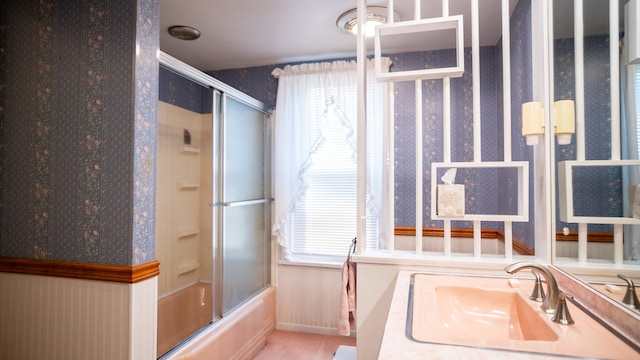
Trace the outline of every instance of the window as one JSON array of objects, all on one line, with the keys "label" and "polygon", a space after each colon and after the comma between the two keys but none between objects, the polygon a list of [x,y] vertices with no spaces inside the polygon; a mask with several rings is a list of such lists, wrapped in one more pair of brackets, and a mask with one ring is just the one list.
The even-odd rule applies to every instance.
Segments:
[{"label": "window", "polygon": [[[346,256],[350,241],[356,234],[356,185],[357,175],[354,131],[350,122],[341,117],[342,113],[335,105],[327,105],[321,116],[316,117],[310,128],[313,138],[321,139],[310,163],[306,179],[308,188],[300,200],[293,214],[293,253],[299,255],[327,255]],[[369,246],[374,248],[377,237],[377,221],[371,216],[367,216],[367,231],[370,242]],[[355,103],[355,88],[343,89],[342,93],[349,93]]]},{"label": "window", "polygon": [[[330,257],[346,258],[351,241],[356,236],[357,218],[357,155],[356,151],[357,135],[356,117],[357,81],[355,62],[335,62],[318,64],[307,64],[297,67],[288,67],[275,75],[279,77],[279,84],[274,137],[274,194],[275,198],[273,234],[277,237],[285,259],[297,261]],[[383,148],[382,129],[385,110],[385,85],[370,79],[367,94],[367,135],[368,139],[367,162],[367,248],[377,248],[381,236],[382,188],[382,158]]]}]

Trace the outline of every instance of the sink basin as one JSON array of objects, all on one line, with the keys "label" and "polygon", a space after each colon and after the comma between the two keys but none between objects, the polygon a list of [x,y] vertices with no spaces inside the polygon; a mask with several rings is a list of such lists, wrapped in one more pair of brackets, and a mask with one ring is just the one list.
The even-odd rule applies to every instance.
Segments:
[{"label": "sink basin", "polygon": [[[528,299],[535,281],[522,279],[519,289],[508,286],[508,277],[463,276],[422,273],[411,273],[406,285],[408,289],[405,305],[405,337],[415,343],[443,344],[477,348],[496,349],[535,353],[594,358],[621,359],[638,358],[639,352],[619,338],[595,319],[572,303],[568,303],[575,325],[562,325],[551,322],[552,315],[544,313],[540,308],[540,303]],[[389,311],[397,314],[399,309]]]},{"label": "sink basin", "polygon": [[[435,290],[438,319],[438,327],[427,331],[436,331],[442,336],[477,341],[487,339],[494,339],[530,341],[556,341],[558,337],[545,319],[540,316],[536,310],[527,304],[527,300],[523,299],[518,293],[511,291],[489,290],[473,287],[451,286],[437,286]],[[412,335],[417,338],[430,336],[419,331]]]}]

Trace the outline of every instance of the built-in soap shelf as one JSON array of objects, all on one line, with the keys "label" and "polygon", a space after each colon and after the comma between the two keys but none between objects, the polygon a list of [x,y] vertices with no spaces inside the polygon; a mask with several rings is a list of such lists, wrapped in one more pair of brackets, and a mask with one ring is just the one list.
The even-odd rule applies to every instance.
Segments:
[{"label": "built-in soap shelf", "polygon": [[[513,161],[507,162],[491,161],[485,162],[455,162],[443,163],[433,162],[431,165],[431,220],[457,220],[480,221],[498,221],[525,222],[529,221],[529,165],[528,161]],[[517,214],[465,214],[462,216],[441,216],[437,214],[437,187],[439,179],[438,175],[438,169],[449,169],[452,168],[493,168],[497,169],[506,168],[516,168],[518,180],[518,209]]]},{"label": "built-in soap shelf", "polygon": [[640,166],[640,160],[567,160],[558,162],[558,185],[560,214],[560,220],[567,223],[598,224],[609,224],[613,225],[620,224],[640,224],[640,219],[627,217],[609,217],[587,216],[577,216],[574,214],[573,199],[573,188],[574,184],[573,173],[573,167],[619,167]]},{"label": "built-in soap shelf", "polygon": [[177,184],[177,189],[180,190],[194,190],[199,188],[200,187],[199,183],[193,183],[178,181]]},{"label": "built-in soap shelf", "polygon": [[179,145],[178,148],[179,153],[190,155],[196,155],[200,153],[200,149],[196,147],[188,145]]},{"label": "built-in soap shelf", "polygon": [[177,266],[176,271],[177,269],[177,274],[178,276],[187,274],[197,270],[200,266],[198,261],[193,260],[193,261],[186,263],[181,264]]},{"label": "built-in soap shelf", "polygon": [[176,235],[177,239],[182,239],[184,238],[197,236],[199,233],[199,229],[197,228],[187,228],[185,229],[179,229],[176,231]]}]

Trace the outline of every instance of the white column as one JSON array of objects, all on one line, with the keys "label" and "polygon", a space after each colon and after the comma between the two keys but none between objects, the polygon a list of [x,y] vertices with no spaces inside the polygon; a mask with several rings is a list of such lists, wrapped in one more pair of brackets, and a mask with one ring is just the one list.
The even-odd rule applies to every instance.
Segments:
[{"label": "white column", "polygon": [[[446,163],[451,162],[451,104],[450,97],[451,93],[450,82],[450,77],[444,77],[443,80],[443,161]],[[443,249],[445,257],[451,255],[451,219],[444,219]],[[442,16],[445,17],[449,16],[449,0],[442,0]],[[432,176],[436,176],[436,174],[432,174]],[[432,194],[432,196],[436,196],[436,194]]]},{"label": "white column", "polygon": [[[472,0],[471,6],[472,40],[472,70],[473,112],[474,162],[481,162],[481,128],[480,75],[480,58],[479,35],[479,17],[478,0]],[[480,258],[482,253],[481,246],[481,221],[473,221],[474,235],[474,258]]]},{"label": "white column", "polygon": [[[619,0],[610,0],[609,19],[610,29],[609,27],[610,43],[610,65],[611,121],[611,160],[621,160],[620,120],[620,92],[619,53],[618,49],[619,47],[618,32],[619,16],[618,12]],[[614,264],[622,264],[624,256],[623,233],[623,225],[619,224],[614,224]]]},{"label": "white column", "polygon": [[388,208],[387,215],[387,223],[389,224],[387,227],[389,231],[387,245],[389,251],[392,252],[395,250],[395,215],[394,211],[395,207],[395,194],[394,190],[395,172],[395,155],[394,151],[395,145],[395,136],[394,101],[394,82],[389,82],[388,87],[388,104],[387,125],[388,142],[387,161],[388,176],[387,185],[387,204]]},{"label": "white column", "polygon": [[[575,86],[576,125],[576,156],[577,160],[585,160],[585,121],[584,98],[584,55],[583,4],[583,0],[574,0],[574,28],[575,74]],[[587,262],[587,223],[580,223],[578,226],[578,262]]]},{"label": "white column", "polygon": [[513,248],[512,243],[512,222],[510,221],[505,221],[504,223],[505,237],[505,258],[509,260],[512,259]]},{"label": "white column", "polygon": [[[511,140],[511,89],[510,66],[510,35],[509,0],[502,0],[502,44],[503,66],[503,107],[504,119],[503,123],[504,129],[504,161],[508,162],[512,161]],[[505,257],[510,258],[512,251],[512,222],[508,221],[504,222],[505,234]]]},{"label": "white column", "polygon": [[504,162],[511,162],[511,90],[510,67],[510,35],[509,0],[502,0],[502,49],[503,71],[503,107],[504,119],[503,123],[504,129]]},{"label": "white column", "polygon": [[416,142],[416,187],[416,203],[415,246],[415,250],[418,255],[422,253],[423,206],[423,161],[422,120],[422,80],[415,80],[415,128],[416,134],[415,138]]},{"label": "white column", "polygon": [[367,59],[366,56],[366,35],[364,30],[367,0],[358,0],[357,10],[358,22],[357,51],[357,153],[357,215],[357,235],[359,246],[357,246],[357,253],[362,254],[366,247],[366,147],[366,70]]},{"label": "white column", "polygon": [[481,113],[480,72],[480,58],[479,35],[479,19],[478,0],[473,0],[471,12],[472,14],[472,68],[473,112],[474,156],[474,162],[481,162]]}]

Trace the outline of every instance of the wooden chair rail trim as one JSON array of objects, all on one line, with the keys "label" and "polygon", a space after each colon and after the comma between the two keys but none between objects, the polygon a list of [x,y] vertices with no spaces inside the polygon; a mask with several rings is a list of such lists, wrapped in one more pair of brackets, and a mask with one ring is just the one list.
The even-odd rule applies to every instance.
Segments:
[{"label": "wooden chair rail trim", "polygon": [[[455,238],[473,238],[473,228],[451,228],[451,236]],[[429,228],[425,227],[423,230],[423,236],[434,237],[440,237],[444,236],[444,228]],[[394,235],[409,236],[415,236],[415,227],[409,227],[399,226],[395,228]],[[481,229],[481,238],[496,238],[499,231],[492,229]]]},{"label": "wooden chair rail trim", "polygon": [[[159,261],[155,260],[150,262],[134,266],[102,264],[49,260],[0,257],[0,272],[16,273],[93,280],[127,283],[136,283],[159,275]],[[589,232],[588,237],[588,242],[601,242],[608,243],[613,242],[613,234],[603,232]],[[513,239],[513,249],[522,255],[535,255],[533,248],[517,239]],[[504,233],[494,229],[481,229],[481,238],[495,238],[504,243]],[[451,237],[456,238],[473,238],[473,229],[465,228],[456,228],[451,230]],[[444,228],[423,228],[423,236],[436,237],[444,237]],[[578,232],[572,232],[566,236],[559,230],[556,234],[556,241],[578,241]],[[394,234],[400,236],[415,236],[415,227],[396,227]]]},{"label": "wooden chair rail trim", "polygon": [[65,261],[32,259],[0,257],[0,272],[16,273],[82,279],[126,283],[136,283],[159,275],[159,261],[155,260],[142,264],[133,266],[87,263]]},{"label": "wooden chair rail trim", "polygon": [[[517,239],[513,239],[512,242],[513,249],[517,251],[521,255],[534,255],[535,253],[534,249],[528,245]],[[451,238],[474,238],[473,229],[472,228],[451,228]],[[481,229],[481,238],[495,238],[504,243],[504,235],[502,232],[495,229]],[[405,236],[416,236],[415,227],[395,227],[394,235]],[[423,228],[423,236],[438,237],[444,237],[444,228]]]},{"label": "wooden chair rail trim", "polygon": [[[609,243],[613,243],[613,234],[609,232],[588,232],[588,242]],[[533,248],[517,239],[513,239],[513,247],[520,255],[534,255],[535,253]],[[473,229],[467,228],[455,228],[451,230],[451,238],[473,238]],[[504,234],[496,229],[481,229],[481,238],[496,238],[504,243]],[[556,231],[556,241],[578,241],[578,232],[571,232],[565,236],[562,231]],[[395,228],[395,235],[402,236],[415,236],[415,227],[410,227],[400,226]],[[444,236],[444,228],[423,228],[423,236],[440,237]]]},{"label": "wooden chair rail trim", "polygon": [[[596,242],[613,243],[613,233],[607,232],[589,232],[587,236],[588,242]],[[578,241],[578,232],[571,232],[567,235],[564,235],[562,231],[556,231],[556,241]]]}]

